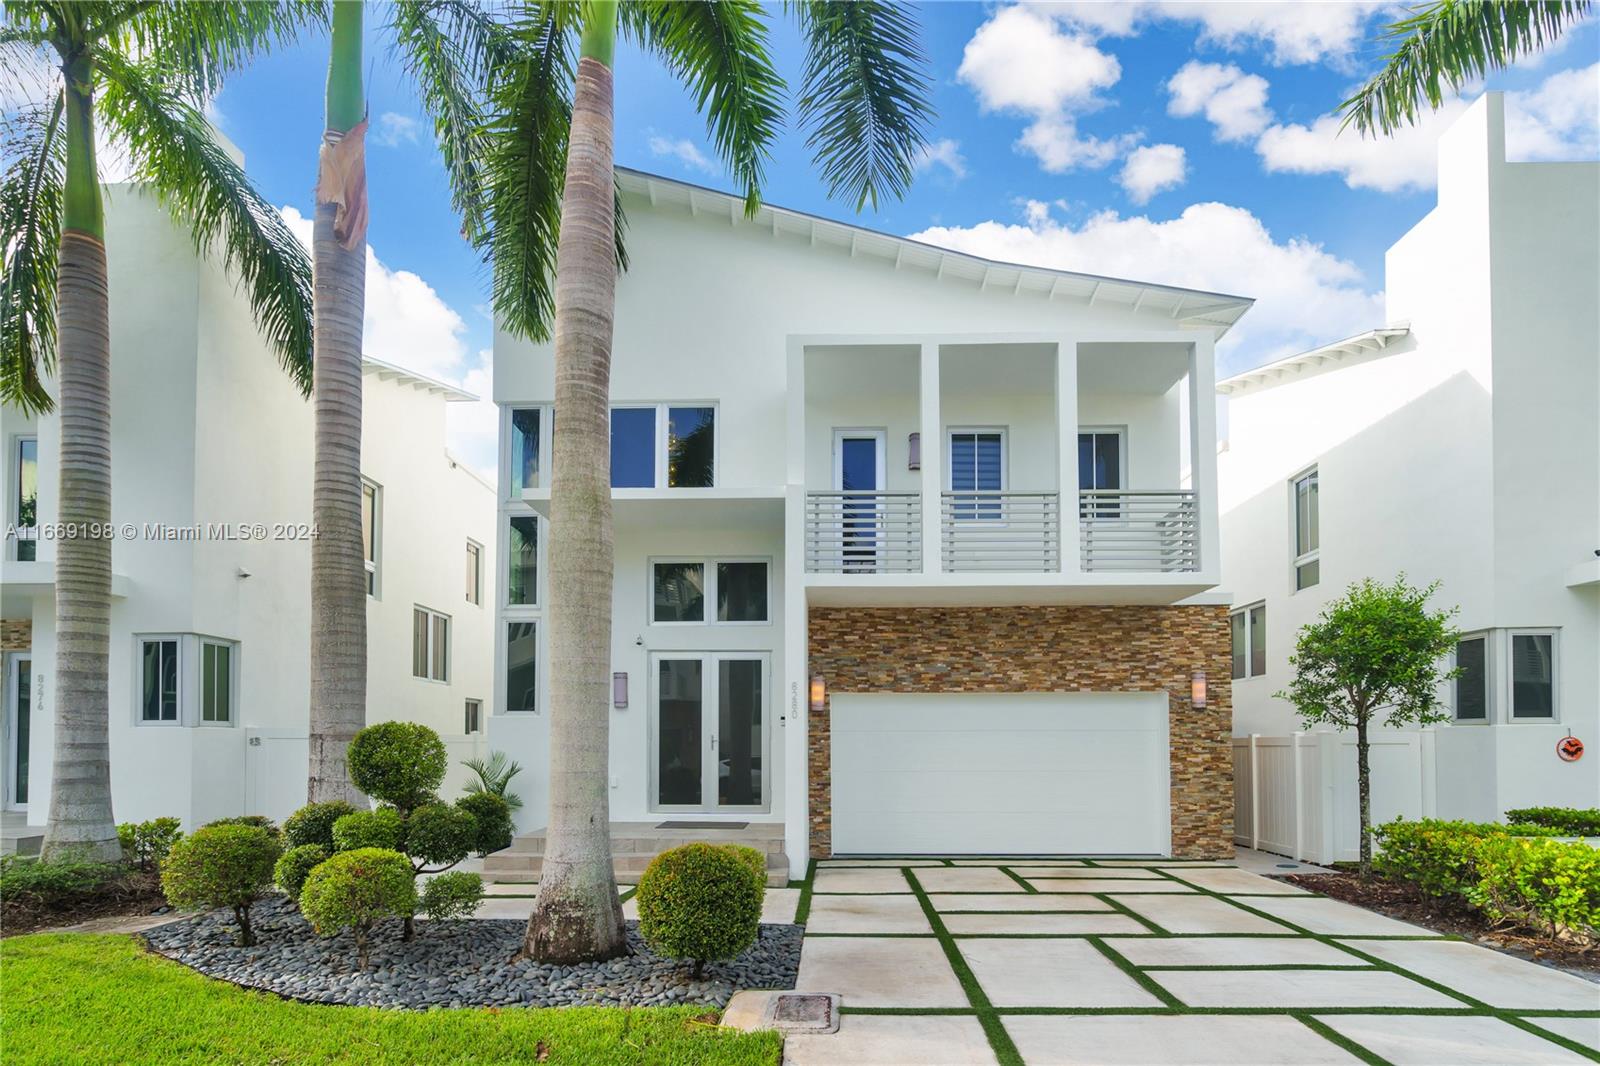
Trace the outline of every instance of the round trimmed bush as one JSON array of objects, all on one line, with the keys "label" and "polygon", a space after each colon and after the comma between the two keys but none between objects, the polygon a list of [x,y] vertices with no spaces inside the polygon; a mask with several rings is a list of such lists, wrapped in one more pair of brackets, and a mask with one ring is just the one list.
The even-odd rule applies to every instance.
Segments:
[{"label": "round trimmed bush", "polygon": [[368,848],[401,851],[405,826],[399,813],[390,807],[375,810],[359,811],[339,817],[332,825],[332,838],[335,851],[340,852]]},{"label": "round trimmed bush", "polygon": [[414,861],[427,865],[447,867],[458,863],[470,854],[477,835],[476,821],[470,813],[458,807],[441,804],[430,804],[416,808],[405,821],[404,850]]},{"label": "round trimmed bush", "polygon": [[722,846],[743,862],[753,871],[762,887],[764,897],[767,874],[766,855],[757,849],[742,845],[728,844]]},{"label": "round trimmed bush", "polygon": [[456,800],[456,806],[472,815],[477,827],[472,849],[481,856],[511,846],[513,829],[509,806],[504,797],[490,792],[475,792]]},{"label": "round trimmed bush", "polygon": [[275,864],[282,851],[276,835],[257,825],[223,824],[204,827],[175,842],[161,868],[162,889],[167,900],[173,907],[193,909],[231,907],[240,927],[240,944],[246,947],[255,943],[249,917],[250,906],[272,887]]},{"label": "round trimmed bush", "polygon": [[368,965],[368,935],[375,924],[386,917],[409,917],[416,910],[417,898],[410,861],[399,852],[378,848],[361,848],[336,854],[313,869],[303,885],[300,897],[300,910],[320,935],[330,936],[346,928],[353,930],[357,948],[359,969],[366,970]]},{"label": "round trimmed bush", "polygon": [[728,847],[697,843],[665,851],[654,859],[639,880],[637,898],[641,934],[652,949],[665,957],[694,960],[696,977],[701,973],[705,962],[733,958],[757,940],[764,887],[764,876],[758,876],[751,864]]},{"label": "round trimmed bush", "polygon": [[307,804],[288,817],[283,824],[283,832],[286,846],[292,848],[310,845],[319,845],[331,854],[335,849],[332,831],[334,823],[343,816],[357,812],[359,808],[343,800]]},{"label": "round trimmed bush", "polygon": [[240,815],[222,818],[207,823],[201,828],[229,825],[241,825],[262,828],[275,837],[281,836],[281,829],[269,818],[263,815]]},{"label": "round trimmed bush", "polygon": [[330,851],[319,844],[305,844],[288,849],[278,860],[274,869],[274,883],[292,898],[297,900],[306,879],[314,868],[328,859]]},{"label": "round trimmed bush", "polygon": [[439,921],[468,918],[475,912],[484,895],[483,882],[477,873],[458,871],[435,875],[426,882],[421,892],[420,908],[430,919]]},{"label": "round trimmed bush", "polygon": [[428,727],[413,722],[389,721],[369,726],[358,732],[349,745],[347,759],[352,782],[366,795],[399,808],[403,814],[428,802],[443,781],[448,765],[447,751],[438,734]]}]

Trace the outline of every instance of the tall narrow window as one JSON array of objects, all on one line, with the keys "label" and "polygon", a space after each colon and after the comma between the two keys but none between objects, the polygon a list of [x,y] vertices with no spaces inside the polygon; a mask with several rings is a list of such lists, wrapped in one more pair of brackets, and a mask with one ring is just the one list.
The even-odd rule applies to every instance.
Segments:
[{"label": "tall narrow window", "polygon": [[229,644],[207,641],[201,641],[201,695],[202,721],[209,723],[228,723],[232,722],[233,664],[233,647]]},{"label": "tall narrow window", "polygon": [[141,639],[141,720],[145,722],[177,722],[179,718],[179,643],[177,639]]},{"label": "tall narrow window", "polygon": [[466,545],[466,575],[466,602],[473,604],[482,604],[482,546],[469,540]]},{"label": "tall narrow window", "polygon": [[419,606],[414,609],[413,632],[413,676],[441,682],[449,682],[450,616]]},{"label": "tall narrow window", "polygon": [[1123,489],[1123,472],[1124,452],[1122,433],[1116,430],[1092,430],[1078,433],[1080,516],[1086,518],[1115,519],[1121,517],[1121,502],[1114,494]]},{"label": "tall narrow window", "polygon": [[1266,672],[1267,656],[1266,611],[1264,604],[1249,609],[1250,649],[1251,663],[1250,670],[1251,676],[1263,676]]},{"label": "tall narrow window", "polygon": [[1318,471],[1314,468],[1292,481],[1294,516],[1295,553],[1294,570],[1296,591],[1311,587],[1320,581],[1318,478]]},{"label": "tall narrow window", "polygon": [[1515,632],[1510,636],[1511,676],[1511,712],[1513,718],[1550,719],[1555,715],[1555,643],[1554,634]]},{"label": "tall narrow window", "polygon": [[614,408],[611,412],[611,485],[616,488],[655,488],[656,442],[656,408],[643,408]]},{"label": "tall narrow window", "polygon": [[469,735],[478,733],[482,730],[481,717],[481,701],[474,699],[465,700],[464,732]]},{"label": "tall narrow window", "polygon": [[378,592],[378,552],[381,516],[380,503],[380,487],[364,478],[362,486],[362,533],[368,595],[376,597]]},{"label": "tall narrow window", "polygon": [[508,591],[507,603],[513,606],[532,605],[537,602],[537,548],[538,518],[533,515],[512,515],[509,520],[509,534],[507,540]]},{"label": "tall narrow window", "polygon": [[1459,721],[1486,721],[1488,716],[1487,637],[1481,635],[1462,639],[1456,644],[1455,663],[1459,672],[1454,682],[1454,718]]},{"label": "tall narrow window", "polygon": [[34,561],[37,557],[37,524],[38,443],[37,438],[18,438],[13,483],[15,487],[14,514],[17,535],[15,545],[15,558],[19,561]]},{"label": "tall narrow window", "polygon": [[1242,679],[1248,676],[1248,643],[1245,612],[1240,611],[1230,614],[1231,657],[1231,678]]},{"label": "tall narrow window", "polygon": [[1005,488],[1005,434],[1000,431],[976,431],[960,430],[949,433],[950,488],[954,496],[952,503],[953,518],[966,520],[997,519],[1002,517],[1001,500],[996,494]]},{"label": "tall narrow window", "polygon": [[1230,613],[1231,673],[1234,680],[1264,675],[1266,671],[1266,610],[1264,604],[1257,604]]},{"label": "tall narrow window", "polygon": [[714,408],[697,406],[693,407],[669,407],[667,411],[667,484],[671,487],[709,487],[714,485],[715,441]]},{"label": "tall narrow window", "polygon": [[507,625],[506,673],[506,711],[536,711],[537,675],[537,625],[533,622],[512,622]]},{"label": "tall narrow window", "polygon": [[541,410],[537,408],[516,408],[511,411],[511,454],[510,458],[511,492],[512,497],[520,497],[524,488],[537,487],[540,483],[540,436]]}]

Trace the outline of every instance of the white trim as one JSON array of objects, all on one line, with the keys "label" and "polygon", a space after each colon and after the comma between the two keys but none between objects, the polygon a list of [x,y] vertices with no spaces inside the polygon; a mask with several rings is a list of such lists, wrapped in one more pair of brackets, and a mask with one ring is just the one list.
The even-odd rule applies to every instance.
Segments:
[{"label": "white trim", "polygon": [[[241,687],[240,650],[239,642],[214,637],[196,636],[197,649],[196,666],[197,673],[196,682],[197,698],[194,713],[194,726],[206,728],[233,728],[240,722],[239,700]],[[229,673],[228,682],[229,716],[225,721],[205,720],[204,658],[207,645],[229,649]]]},{"label": "white trim", "polygon": [[[37,560],[38,530],[37,497],[39,473],[41,469],[38,437],[36,433],[21,433],[10,437],[7,446],[8,473],[4,483],[8,486],[9,498],[6,505],[6,518],[9,524],[15,526],[17,535],[15,539],[8,538],[6,557],[19,562],[29,561],[20,559],[20,545],[26,540],[35,546],[35,560]],[[29,441],[34,444],[36,508],[35,525],[31,527],[23,527],[21,523],[21,484],[22,446]],[[23,536],[24,528],[33,531],[31,536]]]},{"label": "white trim", "polygon": [[[1288,478],[1290,521],[1289,525],[1291,566],[1290,577],[1290,594],[1317,587],[1322,581],[1320,570],[1320,474],[1318,464],[1313,462]],[[1303,554],[1299,554],[1299,512],[1298,503],[1301,483],[1309,479],[1315,481],[1317,492],[1317,512],[1314,531],[1317,544]],[[1300,568],[1313,563],[1318,563],[1318,574],[1316,580],[1304,586],[1299,583]]]},{"label": "white trim", "polygon": [[[546,531],[547,522],[536,512],[522,505],[501,512],[499,557],[503,562],[502,572],[496,575],[496,582],[499,593],[499,604],[503,611],[519,617],[529,612],[540,610],[544,601],[544,587],[546,571],[547,538]],[[534,524],[535,548],[535,576],[532,601],[524,603],[510,602],[512,556],[510,552],[510,530],[514,519],[531,518]]]},{"label": "white trim", "polygon": [[469,536],[466,540],[466,555],[475,557],[475,565],[473,569],[473,587],[466,599],[467,604],[481,607],[483,603],[484,581],[484,545]]},{"label": "white trim", "polygon": [[[501,617],[496,639],[499,652],[497,656],[498,667],[495,682],[497,707],[501,713],[513,715],[538,714],[543,704],[541,689],[545,683],[545,671],[542,666],[546,661],[543,644],[544,630],[542,617]],[[513,709],[509,706],[510,626],[525,625],[533,627],[535,681],[532,707],[521,707]]]},{"label": "white trim", "polygon": [[[626,486],[620,488],[636,490],[676,491],[683,488],[696,489],[716,488],[720,477],[722,438],[719,401],[687,399],[682,400],[613,402],[608,409],[608,433],[612,415],[619,410],[654,410],[653,446],[653,484],[648,486]],[[669,468],[670,410],[674,408],[709,408],[712,413],[713,438],[712,459],[712,479],[710,486],[669,486]],[[541,417],[541,434],[547,420]],[[620,487],[612,485],[614,492]]]},{"label": "white trim", "polygon": [[[689,556],[666,555],[646,557],[645,619],[647,625],[672,628],[710,626],[721,628],[736,627],[768,627],[772,626],[773,580],[773,558],[769,556],[741,556],[737,555]],[[716,618],[719,588],[718,565],[734,563],[762,564],[765,568],[766,582],[765,600],[766,614],[765,619],[744,621],[724,621]],[[662,564],[689,564],[702,566],[702,618],[698,620],[660,620],[655,617],[655,567]]]},{"label": "white trim", "polygon": [[[1494,630],[1481,630],[1461,633],[1456,642],[1457,650],[1460,644],[1472,640],[1483,641],[1484,692],[1484,717],[1463,719],[1459,716],[1461,680],[1459,676],[1451,679],[1450,705],[1452,725],[1481,726],[1494,724],[1496,716],[1495,681],[1497,675],[1495,649]],[[1453,649],[1451,653],[1451,668],[1459,667],[1458,651]]]},{"label": "white trim", "polygon": [[[1552,627],[1509,627],[1504,630],[1504,666],[1502,688],[1505,710],[1503,720],[1506,724],[1555,724],[1561,721],[1560,651],[1559,629]],[[1516,636],[1547,636],[1550,642],[1551,674],[1551,714],[1547,716],[1517,715],[1515,705],[1515,664],[1514,645]]]},{"label": "white trim", "polygon": [[[648,764],[646,809],[654,813],[763,814],[771,811],[773,779],[772,763],[775,701],[772,689],[772,653],[768,651],[698,650],[663,650],[650,653],[647,658],[648,691],[646,759]],[[720,761],[720,752],[715,735],[720,707],[718,665],[724,661],[743,661],[756,660],[761,663],[761,803],[754,805],[720,805],[717,801]],[[700,662],[702,759],[700,779],[701,804],[659,804],[660,716],[659,665],[663,660],[694,660]]]},{"label": "white trim", "polygon": [[363,505],[365,501],[365,495],[368,488],[373,489],[372,522],[372,559],[366,558],[366,546],[363,541],[364,568],[369,577],[367,597],[381,601],[383,584],[382,569],[383,525],[383,503],[384,493],[382,485],[363,474],[362,479]]},{"label": "white trim", "polygon": [[1217,382],[1215,392],[1225,395],[1234,395],[1267,389],[1283,383],[1301,380],[1338,368],[1396,353],[1387,350],[1394,344],[1409,335],[1409,326],[1404,324],[1370,330],[1348,338],[1292,355],[1234,375]]},{"label": "white trim", "polygon": [[[132,705],[134,725],[138,727],[167,728],[180,728],[185,725],[186,708],[190,703],[187,680],[185,639],[189,633],[134,633]],[[170,642],[175,645],[177,664],[175,669],[177,682],[175,718],[171,719],[146,719],[143,715],[144,679],[143,674],[144,648],[147,643]]]},{"label": "white trim", "polygon": [[[1252,613],[1258,610],[1262,612],[1262,626],[1263,632],[1267,627],[1266,602],[1264,598],[1234,609],[1229,612],[1230,651],[1230,681],[1242,681],[1265,676],[1267,672],[1265,666],[1259,672],[1253,670],[1253,665],[1255,645],[1254,628],[1251,617]],[[1243,617],[1244,673],[1233,677],[1232,658],[1232,626],[1234,617]]]},{"label": "white trim", "polygon": [[[1083,435],[1114,435],[1118,436],[1119,464],[1118,476],[1119,480],[1118,491],[1126,491],[1129,487],[1128,478],[1129,464],[1128,447],[1129,433],[1127,425],[1078,425],[1074,439],[1074,458],[1077,459],[1077,448]],[[1077,488],[1082,491],[1087,487],[1080,483]]]},{"label": "white trim", "polygon": [[[449,686],[452,677],[453,622],[450,614],[414,602],[412,624],[412,678]],[[417,651],[415,621],[418,612],[424,613],[428,618],[424,651],[426,675],[415,674]],[[433,676],[435,658],[436,628],[435,622],[438,618],[445,621],[444,677]]]},{"label": "white trim", "polygon": [[[481,735],[484,731],[483,700],[474,698],[465,698],[463,705],[463,736],[470,736]],[[468,710],[475,710],[476,714],[469,719]]]},{"label": "white trim", "polygon": [[875,477],[877,487],[872,491],[881,492],[887,491],[886,481],[887,431],[885,427],[834,427],[832,431],[832,457],[833,469],[832,486],[835,491],[842,491],[842,441],[857,439],[874,439],[877,448]]}]

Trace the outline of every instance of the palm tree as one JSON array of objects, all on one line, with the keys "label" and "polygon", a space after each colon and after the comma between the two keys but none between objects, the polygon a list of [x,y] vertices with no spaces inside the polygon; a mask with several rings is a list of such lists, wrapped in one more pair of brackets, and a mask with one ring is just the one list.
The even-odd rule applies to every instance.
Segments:
[{"label": "palm tree", "polygon": [[1590,11],[1591,0],[1435,0],[1387,27],[1378,40],[1395,45],[1382,70],[1339,106],[1347,125],[1354,124],[1362,134],[1378,131],[1387,135],[1403,125],[1414,124],[1425,109],[1436,109],[1465,83],[1512,64],[1522,55],[1547,47]]},{"label": "palm tree", "polygon": [[[361,448],[362,420],[362,349],[367,210],[364,150],[366,119],[362,61],[365,4],[360,0],[337,0],[332,11],[325,128],[319,158],[313,238],[315,338],[313,519],[319,535],[312,541],[308,800],[364,802],[347,775],[346,754],[351,738],[365,725],[368,585],[362,518]],[[490,84],[516,66],[519,44],[504,26],[472,3],[461,0],[401,0],[385,6],[390,44],[413,79],[433,120],[456,206],[469,233],[482,227],[477,174],[483,103]]]},{"label": "palm tree", "polygon": [[135,0],[6,2],[0,41],[8,59],[31,59],[46,48],[54,51],[62,77],[46,100],[21,112],[6,128],[6,172],[0,180],[0,246],[5,258],[0,287],[0,399],[31,412],[49,411],[55,403],[43,382],[54,373],[60,390],[59,521],[79,533],[56,541],[56,697],[53,778],[44,850],[47,857],[74,850],[107,860],[120,854],[111,805],[108,730],[108,665],[111,569],[110,354],[109,301],[102,195],[96,159],[97,131],[128,153],[136,175],[190,232],[198,255],[216,254],[241,278],[257,324],[294,380],[308,388],[311,374],[310,268],[300,244],[215,139],[197,104],[221,88],[223,77],[271,43],[294,33],[315,9],[260,3],[152,4]]},{"label": "palm tree", "polygon": [[[764,8],[754,0],[695,2],[588,0],[578,5],[529,3],[519,28],[528,52],[519,70],[498,89],[499,110],[485,164],[490,226],[479,238],[494,258],[496,307],[508,327],[528,337],[554,340],[556,371],[550,559],[550,818],[539,889],[525,936],[523,954],[554,963],[613,957],[626,949],[611,861],[608,818],[608,680],[613,566],[609,461],[609,381],[615,281],[620,260],[613,161],[613,52],[618,31],[664,61],[707,112],[710,139],[744,191],[747,214],[756,212],[765,167],[780,119],[783,85],[769,58]],[[863,206],[907,188],[930,111],[914,20],[905,8],[876,0],[817,2],[793,5],[808,48],[797,113],[831,193]],[[579,38],[574,76],[570,40]]]}]

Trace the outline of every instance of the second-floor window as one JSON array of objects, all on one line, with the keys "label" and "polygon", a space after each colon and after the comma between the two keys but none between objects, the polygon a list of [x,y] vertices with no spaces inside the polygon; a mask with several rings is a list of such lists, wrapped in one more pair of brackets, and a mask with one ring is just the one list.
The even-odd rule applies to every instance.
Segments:
[{"label": "second-floor window", "polygon": [[515,498],[521,496],[523,489],[540,485],[540,463],[542,447],[541,426],[545,410],[538,407],[516,408],[511,411],[511,426],[509,463],[511,482],[511,495]]},{"label": "second-floor window", "polygon": [[482,546],[468,539],[466,546],[466,602],[473,604],[482,604]]},{"label": "second-floor window", "polygon": [[644,406],[617,406],[611,410],[611,483],[614,488],[711,487],[715,485],[715,408],[708,405],[657,404]]},{"label": "second-floor window", "polygon": [[672,623],[747,624],[769,622],[769,566],[766,560],[710,559],[652,561],[652,623]]},{"label": "second-floor window", "polygon": [[1320,581],[1320,550],[1318,484],[1318,470],[1313,468],[1294,479],[1291,484],[1294,520],[1294,588],[1300,590],[1314,586]]},{"label": "second-floor window", "polygon": [[531,514],[509,515],[509,529],[506,543],[507,589],[507,605],[512,606],[530,606],[537,603],[538,543],[538,518]]},{"label": "second-floor window", "polygon": [[1004,491],[1006,477],[1005,432],[1001,429],[968,430],[958,429],[949,432],[949,487],[955,497],[952,503],[954,517],[959,520],[998,519],[1002,517],[1001,500],[994,494]]},{"label": "second-floor window", "polygon": [[362,488],[362,525],[363,547],[367,581],[368,596],[377,596],[379,587],[378,553],[380,544],[381,502],[381,489],[376,483],[363,479]]},{"label": "second-floor window", "polygon": [[534,621],[511,621],[506,626],[505,685],[505,708],[507,712],[536,711],[537,703],[538,624]]},{"label": "second-floor window", "polygon": [[464,732],[469,735],[478,733],[482,731],[481,712],[481,700],[469,699],[465,701]]},{"label": "second-floor window", "polygon": [[1266,671],[1266,612],[1264,604],[1257,604],[1230,613],[1232,679],[1240,679],[1264,675]]},{"label": "second-floor window", "polygon": [[35,437],[23,437],[16,440],[15,462],[12,468],[14,495],[11,517],[16,525],[15,558],[19,561],[34,561],[37,557],[37,527],[38,443]]},{"label": "second-floor window", "polygon": [[449,682],[450,616],[417,605],[414,609],[413,640],[413,673],[415,677],[441,682]]}]

